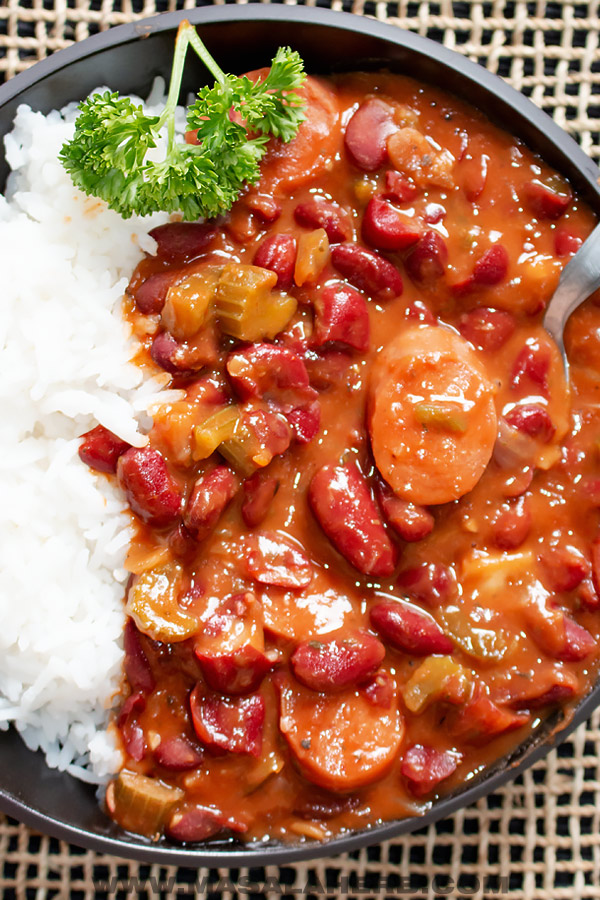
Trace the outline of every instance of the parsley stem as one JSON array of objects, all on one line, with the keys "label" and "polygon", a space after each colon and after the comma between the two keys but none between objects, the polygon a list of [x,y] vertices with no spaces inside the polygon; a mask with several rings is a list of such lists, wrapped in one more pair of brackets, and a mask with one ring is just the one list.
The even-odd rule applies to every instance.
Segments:
[{"label": "parsley stem", "polygon": [[225,74],[208,51],[198,34],[195,28],[187,23],[190,29],[189,33],[189,42],[192,47],[201,60],[221,86],[225,85],[226,79]]},{"label": "parsley stem", "polygon": [[189,29],[195,31],[185,19],[179,27],[176,40],[168,94],[165,108],[156,126],[157,132],[166,122],[168,130],[168,154],[173,148],[175,133],[175,110],[178,103],[185,61],[189,39]]}]

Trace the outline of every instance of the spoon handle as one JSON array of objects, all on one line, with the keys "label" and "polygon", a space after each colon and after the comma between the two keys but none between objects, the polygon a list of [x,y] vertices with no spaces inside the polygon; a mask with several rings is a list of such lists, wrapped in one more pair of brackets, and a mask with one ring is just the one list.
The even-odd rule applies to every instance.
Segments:
[{"label": "spoon handle", "polygon": [[549,303],[544,316],[543,325],[555,340],[564,358],[565,356],[563,334],[567,320],[576,307],[600,286],[600,225],[598,225],[562,271],[557,288]]}]

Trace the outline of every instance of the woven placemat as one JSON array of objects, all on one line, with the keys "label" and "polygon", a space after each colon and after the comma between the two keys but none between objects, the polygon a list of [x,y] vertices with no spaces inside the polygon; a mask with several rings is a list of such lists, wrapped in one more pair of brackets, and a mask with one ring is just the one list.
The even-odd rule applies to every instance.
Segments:
[{"label": "woven placemat", "polygon": [[[511,785],[431,828],[366,850],[310,864],[251,870],[195,870],[144,866],[78,848],[37,834],[0,815],[0,887],[3,898],[148,898],[182,896],[237,898],[294,896],[335,897],[471,898],[486,900],[500,896],[515,900],[589,900],[600,897],[600,713],[549,757]],[[554,117],[594,159],[600,159],[600,2],[553,2],[514,0],[483,2],[415,2],[315,1],[307,3],[372,16],[432,38],[465,54],[506,79]],[[50,53],[98,31],[162,11],[205,5],[191,0],[0,0],[0,79],[9,78]]]}]

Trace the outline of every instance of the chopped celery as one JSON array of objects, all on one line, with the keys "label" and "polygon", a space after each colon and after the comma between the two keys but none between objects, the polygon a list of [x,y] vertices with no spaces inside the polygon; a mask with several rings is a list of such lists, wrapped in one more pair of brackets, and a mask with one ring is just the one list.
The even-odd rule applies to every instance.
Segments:
[{"label": "chopped celery", "polygon": [[467,429],[467,416],[462,412],[457,410],[455,406],[450,407],[446,404],[430,402],[431,403],[420,403],[415,408],[415,417],[418,423],[425,428],[434,428],[439,430],[443,430],[455,433],[464,433]]},{"label": "chopped celery", "polygon": [[423,661],[406,684],[401,689],[405,705],[410,712],[418,714],[434,701],[443,700],[458,705],[464,703],[469,697],[472,690],[473,682],[471,673],[449,656],[430,656]]},{"label": "chopped celery", "polygon": [[142,573],[129,590],[126,608],[127,614],[131,616],[140,630],[155,640],[168,643],[183,641],[195,634],[200,629],[197,618],[184,612],[178,605],[178,597],[182,582],[183,569],[175,563],[168,563]]},{"label": "chopped celery", "polygon": [[502,629],[493,630],[485,620],[485,610],[473,610],[469,613],[456,606],[450,606],[440,611],[440,619],[445,631],[451,636],[466,654],[479,661],[494,663],[503,660],[512,648],[513,643],[506,632]]},{"label": "chopped celery", "polygon": [[215,304],[222,331],[238,339],[252,342],[267,338],[272,339],[284,329],[296,311],[297,304],[295,299],[284,294],[273,291],[278,276],[272,271],[255,266],[231,263],[224,267],[218,283]]},{"label": "chopped celery", "polygon": [[200,425],[194,426],[192,430],[192,458],[196,461],[208,458],[219,446],[222,442],[232,438],[239,416],[238,408],[233,404],[219,409],[210,416]]},{"label": "chopped celery", "polygon": [[162,321],[166,329],[178,340],[186,340],[196,335],[208,318],[210,307],[215,296],[216,286],[221,272],[220,268],[208,268],[200,272],[193,272],[180,282],[171,286],[168,291],[162,313]]},{"label": "chopped celery", "polygon": [[153,778],[134,772],[123,770],[107,789],[107,804],[111,813],[119,824],[127,830],[151,837],[160,833],[165,819],[176,803],[183,799],[184,793],[182,789],[164,784]]},{"label": "chopped celery", "polygon": [[307,283],[313,283],[328,263],[330,255],[328,235],[324,229],[320,228],[301,235],[298,239],[298,246],[294,276],[294,280],[297,286],[301,286]]}]

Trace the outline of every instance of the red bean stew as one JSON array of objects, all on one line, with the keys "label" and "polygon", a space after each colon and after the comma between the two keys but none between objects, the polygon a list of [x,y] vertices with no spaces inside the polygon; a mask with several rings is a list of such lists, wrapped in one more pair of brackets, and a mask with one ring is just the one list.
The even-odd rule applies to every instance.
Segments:
[{"label": "red bean stew", "polygon": [[306,82],[307,118],[291,145],[272,145],[258,187],[248,190],[225,219],[207,223],[174,222],[152,230],[159,252],[139,263],[128,288],[125,311],[140,342],[139,364],[152,373],[163,369],[179,394],[156,414],[146,448],[131,448],[99,426],[83,437],[81,458],[96,470],[115,474],[129,502],[136,531],[126,564],[132,574],[126,599],[125,676],[116,726],[125,764],[105,795],[109,814],[126,830],[188,843],[233,833],[246,839],[317,839],[417,812],[523,742],[534,724],[561,705],[572,707],[596,680],[600,626],[599,461],[600,307],[591,299],[571,318],[566,339],[572,366],[569,390],[556,347],[541,326],[541,316],[565,264],[595,224],[566,182],[512,137],[451,97],[392,74],[358,75]]}]

